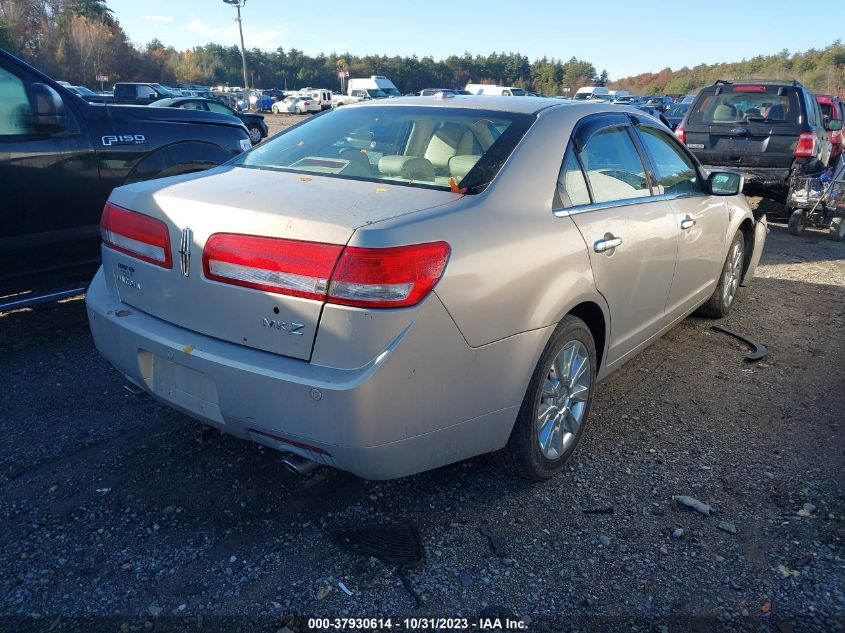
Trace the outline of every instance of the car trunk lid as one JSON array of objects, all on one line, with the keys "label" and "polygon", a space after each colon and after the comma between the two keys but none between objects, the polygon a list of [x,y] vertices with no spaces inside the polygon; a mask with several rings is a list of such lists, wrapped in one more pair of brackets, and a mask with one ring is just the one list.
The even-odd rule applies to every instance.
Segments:
[{"label": "car trunk lid", "polygon": [[[286,248],[303,241],[337,245],[337,255],[359,226],[459,200],[452,192],[275,171],[237,167],[221,167],[188,179],[139,183],[114,190],[110,202],[120,207],[162,221],[167,227],[172,264],[171,269],[107,247],[103,248],[103,264],[107,273],[113,276],[121,302],[192,331],[253,348],[305,360],[309,359],[325,300],[286,295],[209,279],[204,271],[203,252],[210,237],[218,233],[277,238],[291,241]],[[186,337],[185,347],[193,345]]]}]

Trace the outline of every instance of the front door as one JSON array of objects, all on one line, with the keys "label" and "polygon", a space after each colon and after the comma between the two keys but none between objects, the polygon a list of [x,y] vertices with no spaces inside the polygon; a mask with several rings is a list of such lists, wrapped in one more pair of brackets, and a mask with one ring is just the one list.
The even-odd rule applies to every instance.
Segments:
[{"label": "front door", "polygon": [[724,199],[711,196],[703,179],[693,160],[673,135],[649,122],[635,118],[636,128],[653,168],[659,193],[669,201],[673,210],[679,239],[675,273],[667,304],[667,315],[672,318],[691,311],[706,300],[712,293],[722,266],[726,238],[725,229],[728,224],[728,210]]}]

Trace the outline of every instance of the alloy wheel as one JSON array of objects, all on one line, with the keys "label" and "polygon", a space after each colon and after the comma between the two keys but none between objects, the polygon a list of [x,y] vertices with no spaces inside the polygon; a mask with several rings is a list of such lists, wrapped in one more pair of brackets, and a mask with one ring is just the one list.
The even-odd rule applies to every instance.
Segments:
[{"label": "alloy wheel", "polygon": [[547,373],[536,411],[536,434],[542,456],[551,461],[559,459],[575,442],[584,419],[592,385],[592,375],[590,358],[586,348],[580,341],[574,340],[565,344],[555,357]]},{"label": "alloy wheel", "polygon": [[742,241],[738,240],[733,245],[729,254],[727,263],[725,268],[723,282],[723,302],[726,306],[731,304],[734,298],[741,279],[743,259],[743,250]]}]

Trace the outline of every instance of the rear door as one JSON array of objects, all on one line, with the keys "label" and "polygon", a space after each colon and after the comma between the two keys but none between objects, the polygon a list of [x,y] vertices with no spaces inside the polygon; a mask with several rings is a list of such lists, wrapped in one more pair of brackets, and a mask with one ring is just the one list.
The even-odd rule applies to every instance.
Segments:
[{"label": "rear door", "polygon": [[606,299],[611,312],[611,334],[608,349],[608,364],[618,360],[657,333],[663,324],[664,311],[673,278],[679,233],[672,208],[667,201],[653,196],[651,177],[636,147],[630,122],[623,114],[592,116],[580,123],[573,136],[573,142],[567,152],[559,181],[562,209],[557,215],[570,215],[586,242],[597,288]]},{"label": "rear door", "polygon": [[793,154],[801,129],[803,106],[799,91],[793,86],[752,84],[746,85],[726,84],[702,91],[691,109],[685,127],[687,147],[692,150],[703,164],[740,168],[790,168],[793,161]]}]

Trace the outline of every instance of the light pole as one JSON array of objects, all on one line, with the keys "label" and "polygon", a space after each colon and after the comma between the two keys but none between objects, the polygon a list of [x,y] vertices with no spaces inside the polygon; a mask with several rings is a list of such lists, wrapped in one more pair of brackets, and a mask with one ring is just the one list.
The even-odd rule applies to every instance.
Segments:
[{"label": "light pole", "polygon": [[248,80],[245,49],[243,35],[241,12],[241,9],[245,4],[247,0],[222,0],[227,4],[234,6],[237,10],[237,16],[236,21],[238,22],[240,35],[242,58],[242,63],[244,87],[244,98],[246,103],[247,109],[251,109],[248,91]]}]

